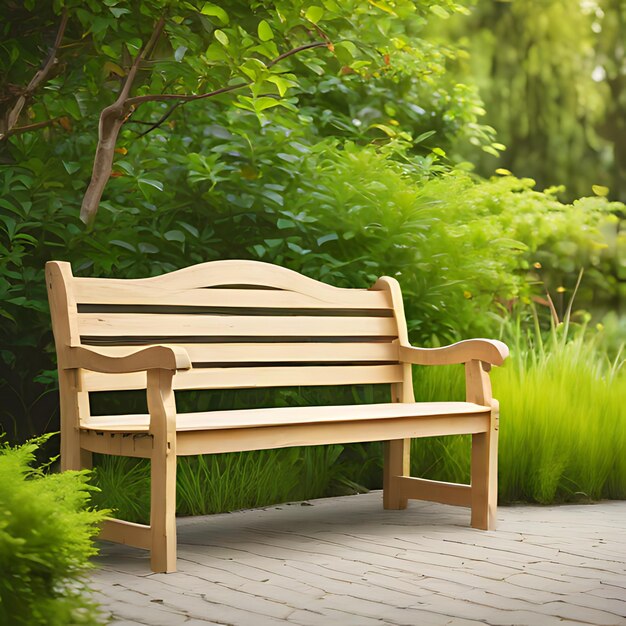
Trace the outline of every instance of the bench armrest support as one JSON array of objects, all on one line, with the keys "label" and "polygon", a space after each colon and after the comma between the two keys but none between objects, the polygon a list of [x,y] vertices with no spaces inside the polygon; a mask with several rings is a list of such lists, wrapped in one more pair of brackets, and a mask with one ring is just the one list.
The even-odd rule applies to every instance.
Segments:
[{"label": "bench armrest support", "polygon": [[70,347],[66,349],[61,367],[65,369],[83,368],[93,371],[105,373],[127,373],[143,371],[152,369],[175,370],[186,370],[191,368],[191,362],[187,351],[180,346],[160,345],[134,348],[129,348],[128,353],[118,356],[107,354],[106,348],[100,351],[98,346],[80,346]]},{"label": "bench armrest support", "polygon": [[422,365],[443,365],[467,363],[474,360],[498,366],[502,364],[509,354],[508,347],[502,341],[485,339],[473,339],[462,341],[446,346],[438,348],[419,348],[411,346],[399,346],[399,360],[406,363]]}]

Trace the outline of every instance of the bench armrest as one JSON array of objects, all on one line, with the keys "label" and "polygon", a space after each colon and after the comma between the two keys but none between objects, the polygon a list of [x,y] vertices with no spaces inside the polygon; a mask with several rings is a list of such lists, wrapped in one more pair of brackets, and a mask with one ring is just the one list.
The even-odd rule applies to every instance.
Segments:
[{"label": "bench armrest", "polygon": [[508,347],[502,341],[485,339],[472,339],[462,341],[446,346],[438,348],[419,348],[411,346],[399,346],[399,360],[406,363],[425,365],[441,365],[465,363],[474,360],[500,366],[509,354]]},{"label": "bench armrest", "polygon": [[[143,371],[153,369],[176,370],[186,370],[192,368],[188,352],[181,346],[159,345],[154,346],[129,347],[125,354],[119,355],[111,354],[106,347],[101,348],[97,346],[82,346],[70,347],[66,349],[62,365],[63,369],[83,368],[93,371],[105,373],[127,373]],[[114,349],[118,352],[119,348]]]}]

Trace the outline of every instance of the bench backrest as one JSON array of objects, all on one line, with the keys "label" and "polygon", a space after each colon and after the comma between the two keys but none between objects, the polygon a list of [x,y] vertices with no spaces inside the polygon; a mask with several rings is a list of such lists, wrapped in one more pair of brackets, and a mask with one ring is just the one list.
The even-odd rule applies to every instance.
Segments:
[{"label": "bench backrest", "polygon": [[[398,343],[406,343],[406,325],[399,286],[395,278],[380,278],[370,290],[337,288],[275,265],[254,261],[225,260],[205,263],[147,279],[110,279],[73,277],[69,263],[51,261],[47,266],[48,287],[51,291],[53,326],[59,359],[64,345],[99,345],[112,355],[126,354],[129,346],[160,344],[180,344],[187,349],[194,368],[175,374],[174,383],[176,389],[242,388],[284,386],[405,383],[403,396],[410,392],[410,373],[398,360]],[[108,374],[81,371],[79,386],[82,392],[146,388],[146,373]]]}]

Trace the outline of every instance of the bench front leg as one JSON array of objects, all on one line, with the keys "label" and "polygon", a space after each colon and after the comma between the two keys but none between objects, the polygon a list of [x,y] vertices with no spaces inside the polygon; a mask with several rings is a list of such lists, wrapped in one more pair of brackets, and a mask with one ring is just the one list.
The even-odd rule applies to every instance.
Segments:
[{"label": "bench front leg", "polygon": [[175,371],[163,369],[150,369],[147,375],[147,397],[150,416],[150,432],[153,437],[153,447],[151,459],[151,505],[150,522],[151,544],[151,567],[154,572],[172,572],[176,571],[176,444],[176,409],[172,381]]},{"label": "bench front leg", "polygon": [[496,524],[497,502],[498,431],[499,427],[499,406],[497,400],[493,400],[489,375],[489,364],[476,360],[472,360],[466,363],[466,401],[492,407],[488,432],[472,434],[471,471],[471,526],[478,529],[487,530],[495,530]]}]

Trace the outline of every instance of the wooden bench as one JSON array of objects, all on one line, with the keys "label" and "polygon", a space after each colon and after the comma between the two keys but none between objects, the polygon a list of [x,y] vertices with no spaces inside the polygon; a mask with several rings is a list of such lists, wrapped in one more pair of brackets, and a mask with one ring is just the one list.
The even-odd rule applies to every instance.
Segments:
[{"label": "wooden bench", "polygon": [[[500,365],[509,352],[502,342],[476,338],[440,348],[425,349],[409,346],[400,287],[395,279],[383,276],[369,290],[336,288],[280,267],[255,261],[225,260],[201,264],[157,277],[129,280],[73,277],[69,263],[52,261],[45,268],[58,361],[61,414],[61,462],[63,470],[90,467],[92,452],[151,459],[151,510],[149,526],[110,518],[102,528],[101,538],[151,550],[151,565],[154,572],[173,572],[176,567],[176,456],[325,444],[385,441],[383,506],[387,509],[404,509],[409,497],[471,507],[471,526],[493,530],[496,521],[498,406],[490,391],[489,364]],[[289,407],[176,414],[175,391],[184,390],[327,385],[383,384],[390,385],[392,402],[370,405]],[[471,433],[471,485],[444,483],[409,477],[410,438]],[[465,363],[467,389],[466,402],[414,402],[411,364],[431,365]],[[149,415],[91,416],[89,397],[90,392],[146,389]]]}]

